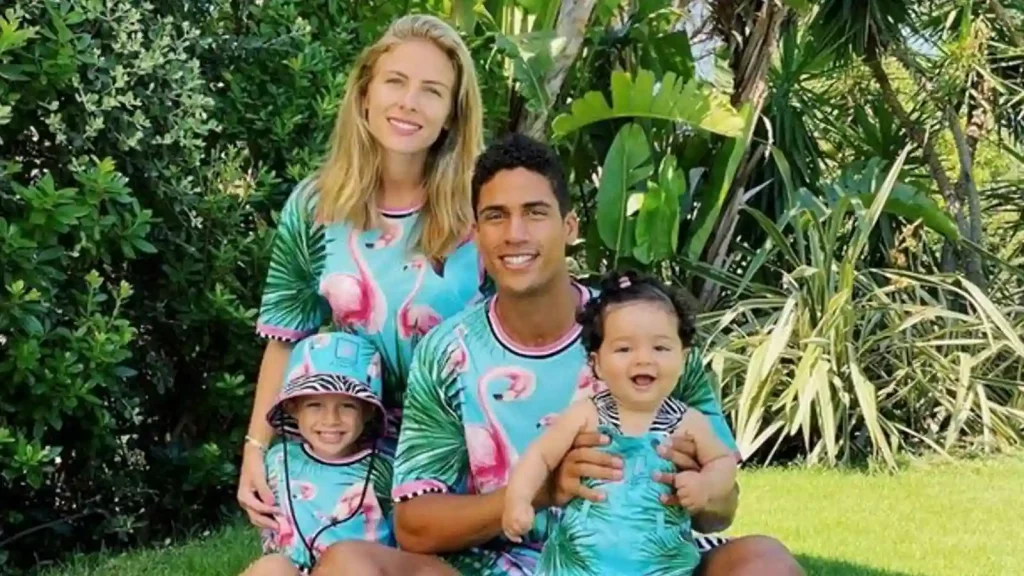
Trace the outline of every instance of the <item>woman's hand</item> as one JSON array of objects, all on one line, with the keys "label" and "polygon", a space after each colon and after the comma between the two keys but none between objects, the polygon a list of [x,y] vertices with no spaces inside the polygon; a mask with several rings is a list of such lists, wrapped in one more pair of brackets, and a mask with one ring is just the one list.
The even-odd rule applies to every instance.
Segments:
[{"label": "woman's hand", "polygon": [[267,483],[265,466],[263,460],[263,454],[258,448],[247,443],[244,449],[237,494],[237,500],[248,516],[251,523],[260,528],[278,530],[278,524],[273,515],[280,514],[280,509],[274,505],[274,496]]}]

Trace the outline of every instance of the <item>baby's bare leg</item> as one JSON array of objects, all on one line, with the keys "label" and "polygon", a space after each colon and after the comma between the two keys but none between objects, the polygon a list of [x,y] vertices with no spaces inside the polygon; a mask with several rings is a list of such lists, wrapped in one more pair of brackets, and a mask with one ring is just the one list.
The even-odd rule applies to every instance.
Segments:
[{"label": "baby's bare leg", "polygon": [[331,545],[320,558],[311,576],[459,576],[457,572],[442,560],[434,556],[410,553],[375,543],[360,541],[345,541]]},{"label": "baby's bare leg", "polygon": [[241,576],[298,576],[300,571],[290,562],[288,558],[280,554],[270,554],[262,557],[257,560],[246,569]]}]

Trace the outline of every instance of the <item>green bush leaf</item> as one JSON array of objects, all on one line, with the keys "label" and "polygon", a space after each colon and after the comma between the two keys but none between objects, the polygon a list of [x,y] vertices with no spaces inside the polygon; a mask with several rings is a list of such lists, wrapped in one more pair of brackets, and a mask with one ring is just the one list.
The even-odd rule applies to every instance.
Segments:
[{"label": "green bush leaf", "polygon": [[650,162],[651,151],[644,131],[639,125],[631,123],[622,127],[616,136],[606,156],[597,196],[597,218],[599,235],[606,247],[618,254],[631,252],[633,236],[628,230],[630,222],[627,216],[627,205],[631,193],[652,174],[653,168]]}]

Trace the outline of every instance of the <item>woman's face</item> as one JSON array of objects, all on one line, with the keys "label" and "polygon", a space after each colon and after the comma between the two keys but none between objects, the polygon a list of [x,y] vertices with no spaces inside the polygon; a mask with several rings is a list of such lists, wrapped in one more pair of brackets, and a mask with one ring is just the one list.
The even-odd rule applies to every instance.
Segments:
[{"label": "woman's face", "polygon": [[364,101],[370,131],[389,157],[395,155],[425,158],[428,151],[448,124],[455,96],[456,72],[452,63],[445,53],[430,41],[415,39],[399,43],[379,58],[374,68]]}]

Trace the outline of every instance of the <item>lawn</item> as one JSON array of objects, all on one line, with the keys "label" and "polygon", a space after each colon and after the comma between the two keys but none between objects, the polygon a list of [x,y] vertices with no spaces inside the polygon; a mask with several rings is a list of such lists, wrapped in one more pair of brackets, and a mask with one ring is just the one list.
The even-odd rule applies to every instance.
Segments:
[{"label": "lawn", "polygon": [[[742,472],[742,507],[731,534],[762,533],[777,537],[797,553],[808,574],[836,576],[887,576],[920,575],[951,576],[1020,574],[1024,553],[1021,536],[1024,531],[1024,455],[985,461],[914,465],[896,476],[802,469],[770,469]],[[44,576],[158,576],[181,575],[209,576],[238,574],[256,554],[255,535],[248,527],[238,525],[181,545],[112,557],[98,555],[77,558],[61,569],[48,571]]]}]

